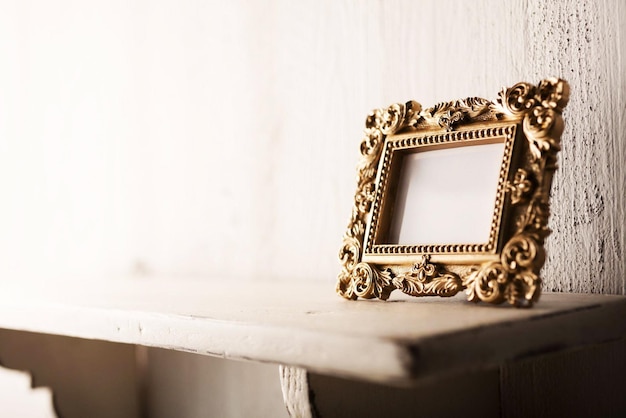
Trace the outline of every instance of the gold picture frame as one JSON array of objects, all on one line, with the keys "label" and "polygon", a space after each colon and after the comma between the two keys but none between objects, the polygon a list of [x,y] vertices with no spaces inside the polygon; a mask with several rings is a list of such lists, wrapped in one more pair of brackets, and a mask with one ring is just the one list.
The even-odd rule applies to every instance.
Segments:
[{"label": "gold picture frame", "polygon": [[[501,91],[496,101],[474,98],[441,103],[424,110],[415,100],[375,110],[367,116],[365,134],[360,149],[362,158],[358,166],[358,183],[351,217],[339,255],[342,266],[337,285],[337,292],[346,299],[371,298],[387,299],[394,289],[415,296],[452,296],[465,289],[469,301],[498,304],[506,301],[514,306],[528,307],[538,300],[541,292],[540,270],[545,260],[544,241],[551,231],[548,227],[550,189],[564,126],[562,112],[569,99],[569,86],[565,80],[550,77],[534,85],[523,82]],[[475,243],[401,243],[389,238],[390,223],[394,222],[394,205],[403,159],[410,153],[483,144],[501,144],[502,153],[488,240]],[[463,212],[463,201],[458,201],[458,210]],[[426,200],[424,205],[437,204]]]}]

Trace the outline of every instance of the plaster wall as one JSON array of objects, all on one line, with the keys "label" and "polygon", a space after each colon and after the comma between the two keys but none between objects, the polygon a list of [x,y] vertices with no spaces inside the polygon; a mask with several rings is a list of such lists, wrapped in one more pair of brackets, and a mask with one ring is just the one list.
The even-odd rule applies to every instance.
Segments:
[{"label": "plaster wall", "polygon": [[[366,115],[371,108],[414,98],[424,105],[467,96],[495,97],[500,88],[523,80],[533,82],[552,75],[568,79],[572,94],[566,112],[560,166],[554,182],[547,263],[543,272],[545,291],[625,293],[626,77],[626,4],[620,0],[418,1],[199,1],[142,0],[87,3],[63,0],[0,3],[0,282],[27,276],[51,280],[73,277],[96,280],[122,275],[145,279],[162,275],[195,276],[224,280],[317,280],[326,282],[332,293],[338,266],[336,255],[351,209],[359,142]],[[199,360],[173,353],[152,355],[152,366],[184,371],[192,385],[209,385],[210,376],[197,374],[203,368],[184,366]],[[184,391],[159,374],[154,391]]]}]

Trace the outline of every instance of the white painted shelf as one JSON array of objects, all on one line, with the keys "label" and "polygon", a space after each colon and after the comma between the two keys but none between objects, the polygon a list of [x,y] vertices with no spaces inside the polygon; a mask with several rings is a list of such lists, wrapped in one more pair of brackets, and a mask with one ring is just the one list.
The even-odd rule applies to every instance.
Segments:
[{"label": "white painted shelf", "polygon": [[545,294],[533,309],[517,309],[506,306],[477,305],[464,301],[464,294],[453,298],[402,298],[390,301],[346,301],[335,294],[333,282],[309,284],[287,283],[254,283],[206,281],[129,279],[121,281],[36,284],[24,282],[0,289],[0,328],[19,330],[158,347],[234,359],[243,359],[303,367],[311,371],[372,381],[406,383],[442,374],[496,366],[513,359],[619,339],[626,337],[626,296],[564,294]]}]

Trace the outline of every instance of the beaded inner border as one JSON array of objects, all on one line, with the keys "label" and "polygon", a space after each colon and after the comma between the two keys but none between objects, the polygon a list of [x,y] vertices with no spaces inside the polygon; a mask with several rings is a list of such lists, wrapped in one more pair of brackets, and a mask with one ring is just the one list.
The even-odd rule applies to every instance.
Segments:
[{"label": "beaded inner border", "polygon": [[[444,254],[493,253],[496,252],[507,179],[511,163],[511,158],[517,124],[510,125],[468,130],[394,138],[393,136],[387,137],[379,169],[379,182],[372,208],[371,221],[366,238],[365,255],[399,255]],[[410,150],[423,148],[424,151],[433,146],[452,143],[479,145],[483,141],[496,139],[504,138],[504,149],[497,188],[496,197],[488,241],[483,243],[420,245],[375,244],[381,218],[381,209],[383,198],[390,199],[386,196],[390,178],[390,171],[393,152],[397,150]]]}]

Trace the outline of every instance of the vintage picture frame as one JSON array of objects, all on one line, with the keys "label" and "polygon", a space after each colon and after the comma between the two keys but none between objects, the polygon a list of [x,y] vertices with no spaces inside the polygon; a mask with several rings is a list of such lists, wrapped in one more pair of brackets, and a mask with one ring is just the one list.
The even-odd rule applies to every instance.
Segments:
[{"label": "vintage picture frame", "polygon": [[[523,82],[501,91],[496,101],[474,98],[441,103],[424,110],[415,100],[375,110],[367,116],[365,134],[360,150],[362,158],[358,166],[358,183],[350,220],[339,255],[342,266],[337,285],[337,292],[347,299],[368,298],[387,299],[392,291],[397,290],[412,296],[452,296],[465,289],[469,301],[498,304],[506,301],[514,306],[528,307],[538,300],[541,292],[540,270],[545,260],[544,241],[551,231],[548,227],[550,189],[564,126],[562,112],[569,99],[569,86],[565,80],[550,77],[534,85]],[[390,225],[394,222],[394,208],[402,162],[406,156],[413,153],[486,144],[501,144],[503,150],[497,182],[489,232],[482,242],[418,243],[399,243],[389,238]],[[437,205],[429,196],[418,196],[422,205]],[[458,211],[464,211],[464,201],[457,201]]]}]

